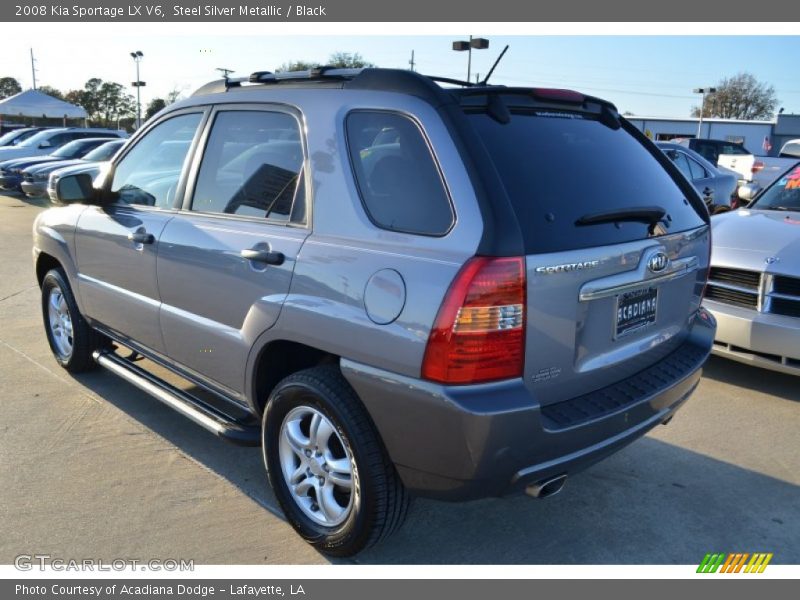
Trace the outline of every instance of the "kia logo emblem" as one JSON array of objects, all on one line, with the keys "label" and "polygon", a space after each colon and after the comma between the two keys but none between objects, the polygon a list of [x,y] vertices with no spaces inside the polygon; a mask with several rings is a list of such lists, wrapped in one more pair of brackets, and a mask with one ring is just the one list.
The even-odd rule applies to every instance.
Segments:
[{"label": "kia logo emblem", "polygon": [[667,268],[669,261],[668,256],[663,252],[658,252],[649,258],[647,264],[647,268],[652,272],[657,273],[663,271]]}]

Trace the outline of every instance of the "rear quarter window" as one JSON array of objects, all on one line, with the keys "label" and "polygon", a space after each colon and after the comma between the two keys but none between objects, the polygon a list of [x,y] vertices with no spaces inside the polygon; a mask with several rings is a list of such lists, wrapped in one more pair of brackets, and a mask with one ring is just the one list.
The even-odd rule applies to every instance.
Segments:
[{"label": "rear quarter window", "polygon": [[370,219],[376,226],[388,230],[414,234],[438,236],[446,234],[453,225],[454,215],[449,197],[428,143],[419,127],[412,119],[397,113],[377,111],[354,111],[347,116],[345,125],[349,155],[361,200]]},{"label": "rear quarter window", "polygon": [[[512,113],[510,121],[503,125],[483,112],[469,113],[471,122],[483,142],[509,197],[521,227],[526,253],[543,253],[622,243],[688,230],[704,225],[704,220],[689,201],[679,185],[655,157],[660,150],[647,148],[624,127],[613,129],[589,115],[569,112],[532,110]],[[651,231],[649,224],[641,222],[596,223],[591,225],[580,225],[576,223],[582,216],[637,207],[661,207],[668,216]]]}]

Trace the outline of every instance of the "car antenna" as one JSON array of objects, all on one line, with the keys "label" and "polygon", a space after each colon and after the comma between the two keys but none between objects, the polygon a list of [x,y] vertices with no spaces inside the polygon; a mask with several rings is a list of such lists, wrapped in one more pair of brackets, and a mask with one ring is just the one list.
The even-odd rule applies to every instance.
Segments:
[{"label": "car antenna", "polygon": [[506,45],[496,60],[486,76],[481,83],[481,85],[486,85],[489,79],[493,73],[495,69],[509,48],[509,45]]}]

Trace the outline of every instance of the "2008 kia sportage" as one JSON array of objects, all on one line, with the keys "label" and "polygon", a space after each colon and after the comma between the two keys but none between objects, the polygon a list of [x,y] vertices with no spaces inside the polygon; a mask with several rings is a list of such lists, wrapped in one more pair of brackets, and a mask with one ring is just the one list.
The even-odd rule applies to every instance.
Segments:
[{"label": "2008 kia sportage", "polygon": [[[557,493],[567,477],[614,452],[672,416],[695,388],[714,336],[714,321],[700,306],[709,263],[709,217],[699,196],[664,155],[603,100],[570,91],[453,83],[400,70],[322,68],[300,73],[255,73],[247,80],[216,81],[150,119],[93,185],[87,174],[67,175],[57,182],[58,207],[40,214],[34,229],[34,253],[47,338],[59,364],[74,373],[100,364],[225,439],[261,446],[269,479],[290,523],[306,540],[330,555],[351,555],[387,536],[403,522],[411,494],[458,501],[520,490],[541,497]],[[191,382],[199,392],[190,394],[156,376],[153,362]]]}]

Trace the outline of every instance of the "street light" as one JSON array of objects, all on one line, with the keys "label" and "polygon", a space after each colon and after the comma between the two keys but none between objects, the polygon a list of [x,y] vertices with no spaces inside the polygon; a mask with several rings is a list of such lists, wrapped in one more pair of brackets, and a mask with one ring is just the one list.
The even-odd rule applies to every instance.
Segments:
[{"label": "street light", "polygon": [[708,93],[715,93],[717,90],[713,87],[706,88],[695,88],[692,92],[701,94],[701,105],[699,113],[699,117],[697,138],[700,139],[701,137],[701,133],[702,123],[704,108],[705,95]]},{"label": "street light", "polygon": [[136,81],[132,82],[132,86],[136,88],[137,92],[136,129],[138,129],[141,125],[141,109],[140,88],[146,85],[146,82],[140,80],[139,69],[139,64],[143,57],[143,53],[139,50],[130,53],[130,55],[133,59],[136,65]]},{"label": "street light", "polygon": [[470,35],[468,41],[454,41],[451,48],[455,51],[468,51],[468,60],[467,77],[466,81],[469,82],[471,77],[471,55],[472,49],[489,49],[489,40],[485,38],[474,38]]}]

